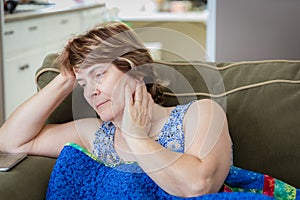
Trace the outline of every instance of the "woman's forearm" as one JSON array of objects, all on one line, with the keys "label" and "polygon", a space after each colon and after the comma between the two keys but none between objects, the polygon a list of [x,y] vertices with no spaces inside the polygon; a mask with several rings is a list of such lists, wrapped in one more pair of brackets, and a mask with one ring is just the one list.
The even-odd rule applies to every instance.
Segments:
[{"label": "woman's forearm", "polygon": [[162,188],[167,192],[174,195],[179,196],[185,197],[190,196],[194,196],[209,192],[210,188],[209,183],[206,183],[208,179],[210,179],[211,174],[207,173],[210,170],[206,170],[200,159],[194,156],[175,152],[169,150],[163,147],[151,139],[145,139],[127,138],[127,143],[134,154],[136,159],[139,164],[148,175]]},{"label": "woman's forearm", "polygon": [[30,141],[39,134],[43,127],[46,121],[49,116],[55,109],[68,95],[73,89],[74,85],[74,77],[67,77],[60,74],[54,79],[46,86],[36,94],[19,106],[12,114],[2,126],[0,129],[0,150],[5,151],[13,151],[21,146],[26,143]]}]

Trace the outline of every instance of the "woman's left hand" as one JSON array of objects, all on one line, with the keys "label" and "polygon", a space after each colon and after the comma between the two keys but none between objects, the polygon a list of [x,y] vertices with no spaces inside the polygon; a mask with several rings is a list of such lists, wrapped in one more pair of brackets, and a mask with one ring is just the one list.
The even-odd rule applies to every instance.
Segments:
[{"label": "woman's left hand", "polygon": [[151,105],[153,105],[153,100],[151,96],[147,91],[146,87],[144,83],[138,82],[136,86],[134,94],[128,85],[125,86],[125,104],[122,122],[122,133],[124,138],[134,138],[139,139],[148,138],[148,135],[151,128]]}]

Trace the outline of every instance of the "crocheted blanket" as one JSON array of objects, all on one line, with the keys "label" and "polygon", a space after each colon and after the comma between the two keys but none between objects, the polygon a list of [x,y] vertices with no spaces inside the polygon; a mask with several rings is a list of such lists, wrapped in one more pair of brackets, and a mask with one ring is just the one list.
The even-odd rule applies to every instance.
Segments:
[{"label": "crocheted blanket", "polygon": [[[56,162],[49,181],[46,199],[50,200],[55,199],[74,199],[78,200],[87,199],[148,199],[152,200],[163,199],[170,199],[175,200],[184,198],[173,196],[165,192],[143,172],[139,166],[133,163],[128,163],[117,166],[108,166],[101,162],[85,149],[75,144],[71,143],[65,146],[61,152]],[[286,187],[285,183],[281,182],[267,182],[268,188],[265,185],[264,175],[252,172],[249,175],[249,171],[234,167],[232,167],[224,185],[224,189],[220,192],[215,194],[209,194],[197,197],[189,198],[190,199],[212,200],[213,199],[274,199],[269,196],[274,196],[279,199],[295,199],[300,197],[296,189],[290,186]],[[265,188],[272,189],[264,193]],[[280,187],[280,193],[277,191]]]}]

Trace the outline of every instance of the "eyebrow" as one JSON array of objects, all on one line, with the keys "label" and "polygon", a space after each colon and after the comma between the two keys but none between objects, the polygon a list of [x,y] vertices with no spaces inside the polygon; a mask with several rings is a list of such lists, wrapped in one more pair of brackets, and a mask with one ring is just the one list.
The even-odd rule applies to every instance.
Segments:
[{"label": "eyebrow", "polygon": [[[102,66],[100,65],[95,65],[90,67],[93,69],[90,69],[87,73],[87,75],[90,75],[91,74],[100,67]],[[101,68],[103,68],[103,72],[110,66],[106,65]],[[82,78],[76,78],[77,82],[85,80]]]}]

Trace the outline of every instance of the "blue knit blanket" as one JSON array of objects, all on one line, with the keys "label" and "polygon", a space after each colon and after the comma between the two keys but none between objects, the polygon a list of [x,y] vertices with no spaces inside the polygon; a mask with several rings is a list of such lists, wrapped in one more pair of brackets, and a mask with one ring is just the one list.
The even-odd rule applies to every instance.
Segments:
[{"label": "blue knit blanket", "polygon": [[[156,200],[159,199],[184,199],[179,197],[173,196],[165,192],[142,171],[138,171],[139,167],[135,164],[124,164],[117,167],[112,167],[106,166],[98,160],[91,154],[81,147],[75,144],[68,144],[62,150],[56,162],[49,181],[46,199],[51,200],[74,199],[78,200],[89,199],[144,199]],[[236,170],[231,171],[232,176],[229,175],[228,180],[229,184],[225,185],[227,189],[240,188],[236,191],[232,192],[222,192],[214,194],[210,194],[188,199],[199,199],[203,200],[210,199],[249,199],[253,200],[258,199],[274,199],[269,196],[251,192],[249,181],[244,178],[243,180],[238,178],[239,176]],[[248,190],[240,192],[244,182],[247,183]]]}]

